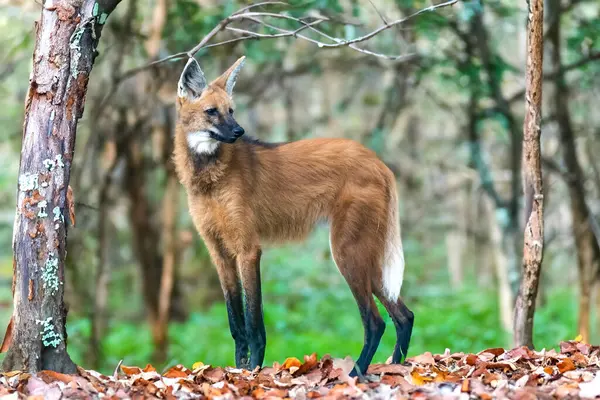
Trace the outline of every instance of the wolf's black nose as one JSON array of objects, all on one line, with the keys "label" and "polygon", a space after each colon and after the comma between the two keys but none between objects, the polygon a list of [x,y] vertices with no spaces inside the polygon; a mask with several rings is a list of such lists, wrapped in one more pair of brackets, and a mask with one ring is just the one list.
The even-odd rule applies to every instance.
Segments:
[{"label": "wolf's black nose", "polygon": [[237,126],[237,127],[233,129],[233,132],[236,137],[240,137],[241,136],[245,133],[244,129],[240,126]]}]

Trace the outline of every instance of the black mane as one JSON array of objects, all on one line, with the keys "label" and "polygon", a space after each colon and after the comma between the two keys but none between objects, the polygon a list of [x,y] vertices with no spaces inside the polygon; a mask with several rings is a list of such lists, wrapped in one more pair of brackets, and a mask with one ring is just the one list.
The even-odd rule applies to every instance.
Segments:
[{"label": "black mane", "polygon": [[256,138],[247,135],[243,135],[240,139],[241,140],[245,143],[266,148],[275,148],[286,143],[288,142],[273,142],[275,143],[268,142],[264,142]]}]

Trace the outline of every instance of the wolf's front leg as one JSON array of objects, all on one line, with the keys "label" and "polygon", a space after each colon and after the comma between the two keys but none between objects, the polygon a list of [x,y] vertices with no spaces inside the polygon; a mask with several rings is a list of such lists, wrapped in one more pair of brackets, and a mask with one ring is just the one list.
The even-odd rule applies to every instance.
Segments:
[{"label": "wolf's front leg", "polygon": [[245,326],[241,284],[237,272],[235,258],[229,254],[221,241],[215,238],[204,237],[204,240],[209,250],[213,262],[217,270],[221,286],[223,291],[227,309],[230,331],[235,343],[235,359],[236,367],[249,369],[248,348],[248,343]]},{"label": "wolf's front leg", "polygon": [[262,368],[266,345],[266,334],[263,315],[260,273],[260,265],[261,251],[259,247],[255,247],[251,251],[242,253],[237,257],[246,305],[245,310],[246,335],[250,348],[250,367],[254,368],[258,366]]}]

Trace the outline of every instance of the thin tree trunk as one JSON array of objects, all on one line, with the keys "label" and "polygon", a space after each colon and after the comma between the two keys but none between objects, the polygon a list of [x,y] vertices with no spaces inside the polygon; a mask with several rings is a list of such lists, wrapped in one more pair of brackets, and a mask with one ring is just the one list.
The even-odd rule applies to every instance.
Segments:
[{"label": "thin tree trunk", "polygon": [[143,161],[144,157],[138,143],[132,139],[125,143],[125,158],[126,162],[125,185],[129,200],[129,216],[134,250],[139,263],[142,282],[142,289],[145,306],[150,326],[154,330],[158,320],[158,297],[161,275],[161,259],[157,245],[158,241],[158,235],[151,223],[151,217],[154,213],[148,197],[145,192],[146,179]]},{"label": "thin tree trunk", "polygon": [[13,245],[15,269],[13,291],[14,309],[12,318],[13,326],[9,349],[3,364],[4,370],[22,370],[34,373],[43,369],[72,373],[77,369],[67,353],[66,311],[63,300],[67,231],[66,223],[69,213],[67,195],[78,119],[82,117],[89,76],[96,54],[96,49],[103,25],[120,0],[82,1],[67,0],[42,7],[41,20],[36,25],[36,41],[33,59],[33,70],[26,102],[19,175],[17,209],[13,235]]},{"label": "thin tree trunk", "polygon": [[160,128],[163,134],[163,146],[164,150],[163,161],[167,175],[165,192],[162,205],[163,215],[162,221],[163,259],[161,282],[159,296],[158,322],[154,333],[155,351],[155,359],[159,362],[165,362],[168,348],[168,327],[173,289],[176,277],[176,267],[178,262],[177,228],[177,213],[179,209],[179,184],[171,157],[173,146],[173,140],[171,135],[172,127],[168,107],[162,107],[165,115],[165,121]]},{"label": "thin tree trunk", "polygon": [[543,0],[529,0],[528,23],[526,77],[526,111],[523,129],[523,162],[522,167],[525,198],[525,220],[523,262],[523,272],[520,288],[515,307],[514,334],[514,342],[516,346],[527,346],[533,348],[533,322],[542,261],[544,239],[543,234],[543,196],[540,145],[541,125],[543,46]]},{"label": "thin tree trunk", "polygon": [[177,245],[175,239],[177,232],[176,221],[178,206],[179,183],[174,173],[169,172],[167,179],[166,189],[163,201],[163,236],[164,250],[161,283],[159,295],[159,311],[157,329],[154,339],[157,352],[156,357],[159,362],[163,362],[166,358],[168,343],[167,339],[168,333],[169,311],[170,309],[175,276]]},{"label": "thin tree trunk", "polygon": [[448,266],[450,278],[450,283],[453,289],[459,289],[463,284],[463,263],[464,237],[463,232],[457,229],[454,229],[446,234],[446,243],[448,258]]},{"label": "thin tree trunk", "polygon": [[495,210],[491,199],[486,196],[483,200],[487,218],[487,222],[489,229],[490,244],[492,252],[498,285],[498,296],[500,316],[503,329],[507,332],[512,332],[513,324],[513,298],[508,277],[508,260],[502,246],[502,235],[499,223],[495,215]]},{"label": "thin tree trunk", "polygon": [[549,10],[548,14],[549,20],[548,39],[551,45],[551,62],[553,70],[558,71],[554,80],[553,110],[556,116],[560,134],[566,170],[566,182],[568,186],[570,198],[572,219],[572,227],[577,253],[580,291],[579,298],[578,332],[587,343],[590,339],[590,319],[592,290],[597,272],[600,267],[600,250],[593,231],[584,188],[585,177],[580,166],[575,145],[575,137],[569,113],[569,94],[564,75],[561,71],[561,37],[560,22],[561,12],[560,1],[552,0],[548,3]]},{"label": "thin tree trunk", "polygon": [[[168,326],[170,315],[171,303],[176,276],[177,252],[177,244],[176,240],[177,232],[176,220],[177,220],[179,185],[171,159],[173,142],[171,120],[169,116],[169,108],[163,105],[158,101],[156,105],[164,115],[164,119],[158,128],[162,137],[162,155],[163,163],[166,173],[166,180],[165,191],[162,201],[162,264],[158,300],[158,309],[157,320],[152,329],[155,350],[154,359],[158,362],[165,362],[168,349]],[[158,0],[154,10],[150,36],[146,43],[146,48],[150,59],[158,58],[161,48],[162,34],[166,20],[168,5],[167,0]]]}]

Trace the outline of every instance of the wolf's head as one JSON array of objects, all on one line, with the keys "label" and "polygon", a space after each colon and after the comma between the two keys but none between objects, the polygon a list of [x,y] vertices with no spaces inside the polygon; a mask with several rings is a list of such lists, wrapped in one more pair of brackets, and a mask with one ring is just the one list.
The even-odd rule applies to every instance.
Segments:
[{"label": "wolf's head", "polygon": [[236,121],[234,117],[233,89],[238,75],[244,63],[245,57],[241,57],[226,71],[209,85],[198,63],[194,58],[190,58],[183,70],[178,83],[178,122],[181,128],[181,132],[186,135],[189,148],[198,153],[213,153],[218,147],[220,142],[227,143],[233,143],[244,134],[244,130]]}]

